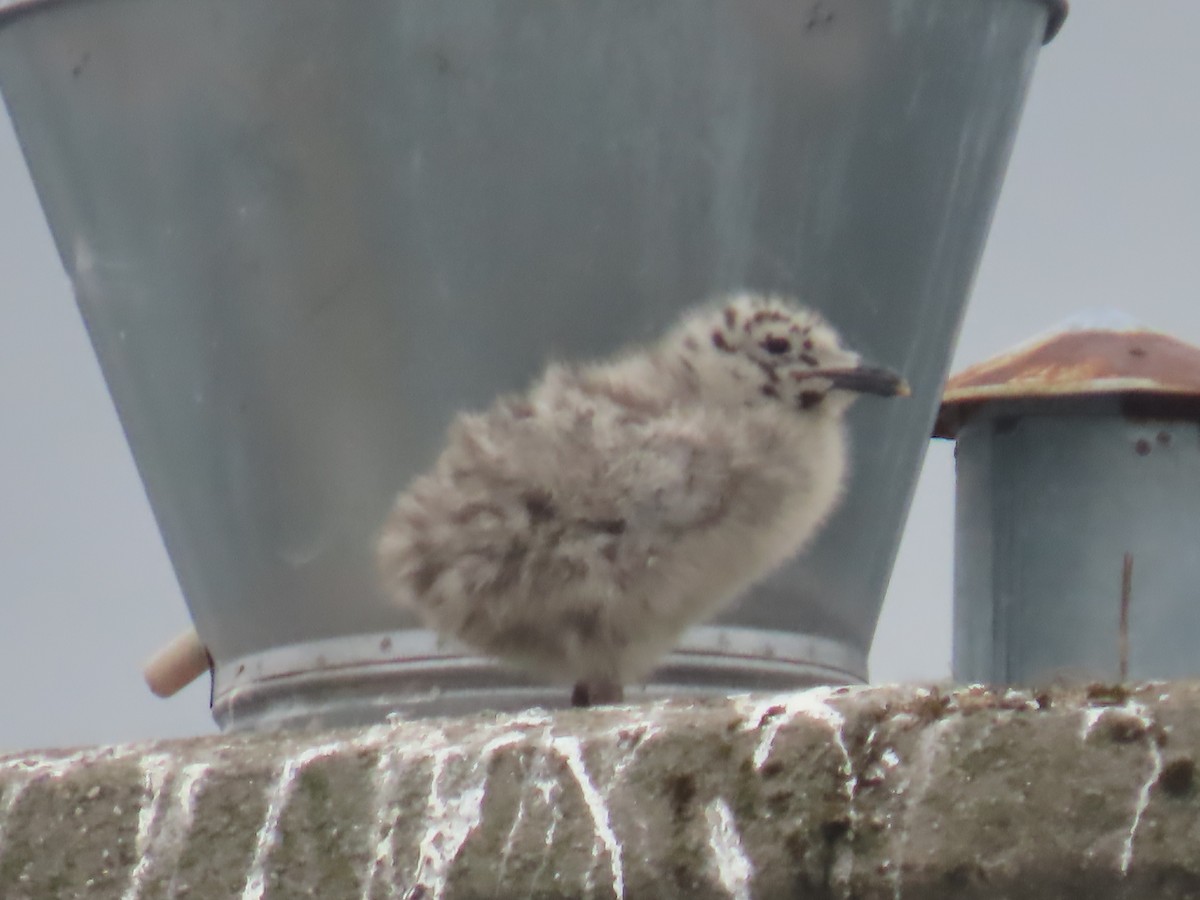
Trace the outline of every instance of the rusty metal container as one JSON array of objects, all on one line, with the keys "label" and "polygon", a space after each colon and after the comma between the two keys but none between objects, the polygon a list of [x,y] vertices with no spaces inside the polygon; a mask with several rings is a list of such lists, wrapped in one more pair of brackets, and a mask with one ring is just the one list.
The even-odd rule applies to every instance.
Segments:
[{"label": "rusty metal container", "polygon": [[1102,322],[1089,317],[957,374],[948,381],[934,434],[957,441],[953,674],[958,680],[1024,684],[1054,679],[1144,679],[1194,677],[1200,673],[1196,647],[1200,639],[1200,557],[1195,549],[1200,528],[1200,349],[1111,316]]},{"label": "rusty metal container", "polygon": [[745,288],[795,293],[827,312],[857,348],[906,374],[916,394],[908,404],[860,404],[853,417],[855,478],[845,506],[819,542],[723,620],[693,633],[645,691],[723,691],[860,679],[946,368],[1041,43],[1062,21],[1062,0],[572,0],[483,3],[460,0],[84,0],[0,2],[0,86],[196,625],[216,661],[214,715],[223,726],[364,721],[394,710],[423,713],[560,702],[565,694],[439,644],[384,599],[373,574],[371,541],[396,492],[433,460],[451,415],[526,383],[550,355],[587,358],[660,332],[684,307],[718,292]]}]

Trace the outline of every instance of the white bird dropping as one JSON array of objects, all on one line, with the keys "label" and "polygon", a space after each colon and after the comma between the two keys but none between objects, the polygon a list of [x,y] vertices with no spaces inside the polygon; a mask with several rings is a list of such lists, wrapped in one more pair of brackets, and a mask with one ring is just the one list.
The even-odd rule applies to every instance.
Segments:
[{"label": "white bird dropping", "polygon": [[742,294],[691,312],[658,343],[588,365],[552,364],[526,395],[501,397],[487,412],[460,415],[449,430],[448,444],[431,471],[417,478],[397,499],[377,541],[377,560],[385,590],[429,627],[487,654],[574,686],[574,705],[619,702],[624,684],[643,679],[689,627],[716,614],[798,551],[818,530],[840,501],[848,463],[843,417],[858,393],[906,395],[908,385],[893,372],[864,365],[819,314],[782,298]]}]

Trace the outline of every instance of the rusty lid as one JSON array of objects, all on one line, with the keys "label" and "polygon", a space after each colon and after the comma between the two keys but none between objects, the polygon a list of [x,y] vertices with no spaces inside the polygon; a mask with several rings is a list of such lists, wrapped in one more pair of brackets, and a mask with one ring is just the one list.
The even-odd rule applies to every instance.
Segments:
[{"label": "rusty lid", "polygon": [[1200,349],[1163,333],[1144,328],[1125,315],[1113,314],[1083,316],[995,357],[962,370],[947,381],[933,436],[952,439],[967,418],[989,404],[1009,401],[1126,396],[1163,397],[1200,401]]}]

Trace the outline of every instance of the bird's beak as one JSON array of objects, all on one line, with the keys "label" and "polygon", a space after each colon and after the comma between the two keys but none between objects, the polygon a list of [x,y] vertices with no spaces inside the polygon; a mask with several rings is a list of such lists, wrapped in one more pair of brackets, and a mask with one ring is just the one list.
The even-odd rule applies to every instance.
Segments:
[{"label": "bird's beak", "polygon": [[807,377],[817,376],[830,380],[835,388],[887,397],[899,396],[903,397],[911,395],[910,386],[900,375],[886,368],[873,366],[860,366],[853,369],[819,370],[806,373]]}]

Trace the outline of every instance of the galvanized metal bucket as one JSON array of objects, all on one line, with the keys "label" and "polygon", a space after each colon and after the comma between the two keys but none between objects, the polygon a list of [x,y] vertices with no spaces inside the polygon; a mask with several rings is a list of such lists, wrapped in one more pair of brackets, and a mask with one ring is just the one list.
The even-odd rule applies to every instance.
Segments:
[{"label": "galvanized metal bucket", "polygon": [[1110,317],[1104,325],[1087,318],[1080,327],[1057,331],[957,374],[948,384],[934,436],[956,439],[957,475],[953,668],[956,679],[997,683],[1183,678],[1200,675],[1196,646],[1200,636],[1200,561],[1195,550],[1200,518],[1200,348]]},{"label": "galvanized metal bucket", "polygon": [[0,85],[198,630],[216,659],[215,716],[222,725],[364,720],[391,710],[440,711],[558,701],[562,693],[437,644],[382,597],[371,567],[371,539],[397,491],[434,459],[450,416],[527,382],[550,354],[585,358],[658,333],[684,307],[718,292],[746,288],[792,292],[826,311],[857,348],[905,373],[917,392],[910,404],[861,403],[854,417],[854,485],[837,519],[807,555],[760,587],[724,621],[695,632],[646,690],[730,690],[866,678],[865,660],[942,381],[1041,41],[1060,22],[1065,3],[1033,0],[558,0],[485,4],[446,0],[188,0],[0,2]]}]

